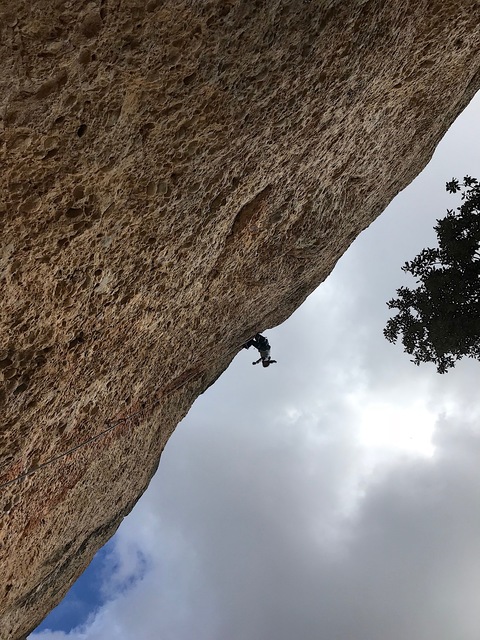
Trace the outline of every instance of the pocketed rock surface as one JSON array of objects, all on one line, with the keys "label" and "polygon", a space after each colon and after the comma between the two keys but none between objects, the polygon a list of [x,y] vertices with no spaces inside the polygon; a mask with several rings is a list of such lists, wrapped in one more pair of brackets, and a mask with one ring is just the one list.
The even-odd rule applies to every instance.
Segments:
[{"label": "pocketed rock surface", "polygon": [[[0,626],[2,639],[23,638],[56,605],[99,548],[111,536],[147,486],[170,434],[196,398],[226,367],[247,338],[286,319],[328,274],[350,243],[423,168],[444,132],[480,87],[479,3],[459,0],[121,0],[0,0],[1,203],[0,462]],[[109,432],[42,467],[46,462],[114,426]]]}]

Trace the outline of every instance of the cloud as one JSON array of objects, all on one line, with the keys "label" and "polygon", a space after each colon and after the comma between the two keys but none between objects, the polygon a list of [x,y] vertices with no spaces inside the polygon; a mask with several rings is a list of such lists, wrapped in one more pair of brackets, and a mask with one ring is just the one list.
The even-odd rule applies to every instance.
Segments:
[{"label": "cloud", "polygon": [[338,264],[333,274],[287,323],[267,333],[279,364],[266,370],[251,366],[252,353],[242,350],[227,371],[198,402],[173,435],[150,487],[116,534],[103,587],[107,602],[84,626],[67,634],[44,632],[32,635],[37,640],[192,640],[292,640],[346,640],[428,640],[477,640],[480,618],[477,595],[480,562],[478,461],[480,457],[478,390],[478,363],[462,361],[451,373],[439,377],[430,366],[415,368],[403,352],[385,341],[381,332],[388,316],[385,302],[402,282],[401,264],[435,239],[431,227],[446,209],[443,181],[463,173],[480,174],[480,150],[466,151],[456,136],[470,134],[480,108],[478,99],[465,114],[465,123],[445,141],[429,167],[356,242]]},{"label": "cloud", "polygon": [[[434,458],[401,454],[372,469],[369,449],[360,447],[352,436],[358,422],[355,410],[341,402],[340,390],[335,397],[302,396],[301,405],[290,399],[278,401],[272,425],[265,429],[252,419],[258,405],[254,404],[243,415],[229,410],[228,398],[205,399],[195,421],[186,420],[179,428],[170,452],[149,490],[121,530],[115,553],[130,559],[136,543],[149,560],[149,572],[130,590],[106,605],[86,630],[66,636],[71,640],[127,638],[174,640],[229,638],[233,640],[273,638],[280,640],[354,637],[358,640],[422,638],[475,640],[479,629],[474,594],[479,552],[478,517],[472,505],[478,504],[480,487],[476,481],[480,444],[474,414],[463,420],[452,409],[449,417],[439,414],[434,437]],[[41,640],[63,640],[63,636],[43,634]],[[324,412],[316,413],[317,402],[323,403]],[[212,406],[221,408],[219,414],[210,414]]]}]

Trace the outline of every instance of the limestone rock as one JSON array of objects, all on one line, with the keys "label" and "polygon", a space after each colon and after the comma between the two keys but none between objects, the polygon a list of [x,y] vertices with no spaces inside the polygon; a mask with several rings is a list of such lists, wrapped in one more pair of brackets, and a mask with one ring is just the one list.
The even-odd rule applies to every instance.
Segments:
[{"label": "limestone rock", "polygon": [[[327,275],[349,244],[426,164],[438,140],[479,87],[480,37],[477,0],[92,0],[4,0],[0,1],[1,212],[0,457],[1,570],[0,601],[2,638],[20,638],[37,625],[62,596],[146,488],[170,434],[198,395],[219,375],[248,337],[285,319]],[[114,424],[115,429],[57,459]]]}]

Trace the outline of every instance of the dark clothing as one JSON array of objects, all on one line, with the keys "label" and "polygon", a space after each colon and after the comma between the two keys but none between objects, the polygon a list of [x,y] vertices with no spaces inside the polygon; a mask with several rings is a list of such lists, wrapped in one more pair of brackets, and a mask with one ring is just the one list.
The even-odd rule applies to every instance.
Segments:
[{"label": "dark clothing", "polygon": [[259,352],[270,352],[270,345],[268,341],[265,337],[260,334],[256,334],[255,336],[246,343],[243,347],[248,349],[251,345],[258,349]]},{"label": "dark clothing", "polygon": [[244,344],[243,347],[247,349],[253,346],[259,351],[261,358],[252,364],[257,364],[261,361],[263,366],[266,367],[272,364],[277,362],[271,359],[270,354],[270,345],[268,341],[265,337],[260,334],[256,334],[255,336]]}]

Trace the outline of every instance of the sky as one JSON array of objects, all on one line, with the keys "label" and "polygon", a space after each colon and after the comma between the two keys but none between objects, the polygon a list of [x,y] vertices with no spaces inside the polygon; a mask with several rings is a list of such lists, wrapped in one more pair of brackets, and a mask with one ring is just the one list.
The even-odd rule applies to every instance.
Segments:
[{"label": "sky", "polygon": [[381,333],[390,314],[385,303],[402,284],[414,284],[400,268],[426,246],[435,246],[434,221],[459,204],[459,198],[445,193],[445,181],[468,174],[480,177],[480,93],[450,129],[427,167],[354,242],[328,278],[284,324],[266,332],[278,364],[266,369],[251,366],[257,352],[242,350],[221,378],[198,400],[169,441],[151,485],[128,517],[62,602],[31,636],[30,640],[287,640],[453,640],[478,640],[480,629],[480,406],[478,402],[479,362],[464,360],[442,377],[430,363],[416,368],[399,345],[390,345]]}]

